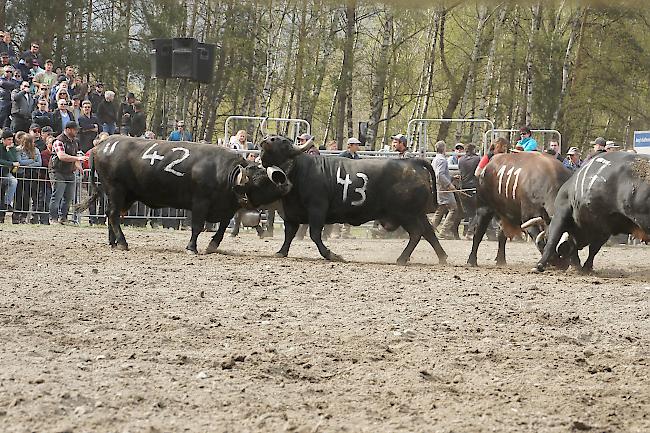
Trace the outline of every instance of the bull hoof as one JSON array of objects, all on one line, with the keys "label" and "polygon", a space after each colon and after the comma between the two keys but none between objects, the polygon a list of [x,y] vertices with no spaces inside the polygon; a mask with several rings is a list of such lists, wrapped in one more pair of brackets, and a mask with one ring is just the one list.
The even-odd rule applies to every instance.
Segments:
[{"label": "bull hoof", "polygon": [[280,251],[274,254],[274,257],[279,258],[286,258],[288,255],[288,253],[285,253]]},{"label": "bull hoof", "polygon": [[467,263],[468,266],[472,267],[476,267],[478,266],[477,261],[476,259],[472,260],[473,259],[468,259],[466,263]]},{"label": "bull hoof", "polygon": [[541,273],[545,271],[545,267],[541,264],[537,264],[535,268],[532,269],[532,272],[539,273]]},{"label": "bull hoof", "polygon": [[442,257],[444,258],[439,258],[439,265],[446,265],[447,263],[447,257]]},{"label": "bull hoof", "polygon": [[504,259],[496,259],[496,266],[502,267],[506,266],[507,263],[506,262]]},{"label": "bull hoof", "polygon": [[217,252],[218,250],[218,245],[216,245],[212,243],[210,243],[207,247],[205,251],[205,254],[212,254]]},{"label": "bull hoof", "polygon": [[198,250],[194,249],[186,248],[185,252],[189,255],[196,255],[198,254]]},{"label": "bull hoof", "polygon": [[579,273],[583,275],[594,275],[595,273],[593,269],[594,268],[588,268],[582,267],[578,269]]},{"label": "bull hoof", "polygon": [[119,243],[115,245],[114,248],[121,251],[128,251],[129,249],[128,245],[126,244],[121,244]]},{"label": "bull hoof", "polygon": [[345,262],[345,260],[339,255],[330,252],[329,256],[329,260],[335,262]]},{"label": "bull hoof", "polygon": [[406,266],[408,264],[409,260],[408,258],[401,258],[401,257],[397,259],[396,264],[402,266]]}]

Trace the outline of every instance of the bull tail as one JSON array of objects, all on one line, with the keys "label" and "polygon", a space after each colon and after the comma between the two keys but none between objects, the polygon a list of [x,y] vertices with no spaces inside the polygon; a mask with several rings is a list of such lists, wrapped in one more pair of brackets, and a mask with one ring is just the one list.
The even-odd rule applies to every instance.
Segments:
[{"label": "bull tail", "polygon": [[428,161],[424,160],[422,160],[423,165],[424,167],[429,173],[431,177],[431,182],[432,192],[431,190],[433,201],[433,210],[437,209],[438,205],[437,198],[436,175],[434,170],[432,166]]},{"label": "bull tail", "polygon": [[89,196],[73,207],[75,212],[81,212],[89,208],[91,203],[97,200],[103,193],[101,186],[96,183],[95,178],[95,172],[94,157],[93,159],[94,152],[90,151],[89,162],[90,169],[89,178]]}]

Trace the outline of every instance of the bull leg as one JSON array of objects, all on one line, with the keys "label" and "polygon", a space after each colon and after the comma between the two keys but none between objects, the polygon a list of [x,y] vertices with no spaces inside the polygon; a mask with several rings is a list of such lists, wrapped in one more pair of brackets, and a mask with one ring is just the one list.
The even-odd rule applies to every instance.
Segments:
[{"label": "bull leg", "polygon": [[397,260],[397,265],[406,265],[408,262],[412,253],[422,237],[422,229],[420,225],[416,222],[405,223],[401,224],[404,229],[408,232],[409,236],[409,241],[407,245],[403,251],[400,255]]},{"label": "bull leg", "polygon": [[108,232],[109,246],[114,247],[116,246],[116,237],[115,232],[114,232],[109,223]]},{"label": "bull leg", "polygon": [[239,233],[241,222],[241,214],[244,210],[240,210],[235,213],[234,218],[234,223],[232,231],[230,235],[232,237],[237,237]]},{"label": "bull leg", "polygon": [[205,254],[211,254],[216,252],[221,242],[222,241],[231,218],[229,218],[219,222],[219,227],[218,229],[212,238],[206,249]]},{"label": "bull leg", "polygon": [[476,228],[473,236],[473,240],[472,249],[469,257],[466,263],[471,266],[477,266],[477,254],[478,248],[484,236],[488,226],[492,219],[494,212],[486,207],[481,207],[477,210],[476,217]]},{"label": "bull leg", "polygon": [[281,248],[275,255],[277,257],[287,257],[291,243],[295,236],[297,232],[299,227],[299,223],[288,222],[290,221],[285,220],[284,223],[285,232],[285,236],[283,244]]},{"label": "bull leg", "polygon": [[192,207],[191,224],[191,237],[189,242],[186,248],[187,252],[191,254],[198,254],[197,243],[198,237],[201,232],[205,229],[205,223],[207,214],[207,210],[209,205],[204,203],[196,204]]},{"label": "bull leg", "polygon": [[420,222],[423,230],[423,236],[429,243],[434,249],[436,253],[439,260],[439,264],[446,264],[447,255],[436,236],[435,231],[433,228],[426,215],[423,215]]},{"label": "bull leg", "polygon": [[498,234],[498,250],[497,255],[495,259],[497,266],[506,266],[506,261],[505,250],[507,238],[505,232],[501,229]]},{"label": "bull leg", "polygon": [[607,241],[607,237],[599,239],[589,244],[589,252],[588,257],[585,261],[581,269],[581,273],[589,273],[593,272],[593,266],[594,258],[601,248]]},{"label": "bull leg", "polygon": [[570,206],[566,206],[565,208],[557,209],[555,214],[547,230],[548,236],[546,244],[541,258],[537,264],[535,270],[539,272],[543,271],[551,259],[558,256],[557,255],[556,249],[563,233],[569,231],[572,216],[571,215],[572,210]]},{"label": "bull leg", "polygon": [[[111,246],[124,251],[128,251],[128,244],[120,225],[120,211],[126,207],[127,210],[130,206],[125,205],[123,200],[115,197],[118,193],[114,193],[109,201],[108,220],[109,226],[109,230],[113,232],[114,239],[114,243],[110,244]],[[109,233],[109,244],[111,237]]]},{"label": "bull leg", "polygon": [[314,221],[310,219],[309,229],[310,237],[317,247],[321,256],[328,260],[333,261],[342,262],[346,261],[342,257],[334,253],[325,246],[322,240],[322,233],[324,225],[324,222],[320,221],[312,222]]}]

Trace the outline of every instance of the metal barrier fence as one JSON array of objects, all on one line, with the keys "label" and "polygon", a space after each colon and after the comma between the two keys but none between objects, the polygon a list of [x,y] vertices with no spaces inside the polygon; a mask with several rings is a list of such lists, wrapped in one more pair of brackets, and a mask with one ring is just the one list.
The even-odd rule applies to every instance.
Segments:
[{"label": "metal barrier fence", "polygon": [[[13,199],[8,201],[13,202],[12,221],[16,223],[28,222],[45,224],[49,224],[50,205],[53,189],[53,181],[47,167],[20,167],[20,171],[15,175],[3,174],[0,178],[0,202],[5,204],[10,182],[15,179],[17,186]],[[73,212],[73,206],[85,200],[90,195],[90,170],[84,170],[83,175],[75,174],[74,180],[62,182],[74,184],[74,193],[70,204],[68,219],[78,224],[85,218],[92,224],[105,224],[107,199],[104,195],[90,203],[89,209],[81,214]],[[154,209],[136,201],[124,217],[125,224],[144,225],[149,221],[152,226],[159,225],[175,228],[186,224],[191,212],[182,209],[166,208]],[[4,220],[6,211],[0,210],[0,220]],[[100,183],[96,176],[95,183]],[[57,215],[61,212],[60,208]]]}]

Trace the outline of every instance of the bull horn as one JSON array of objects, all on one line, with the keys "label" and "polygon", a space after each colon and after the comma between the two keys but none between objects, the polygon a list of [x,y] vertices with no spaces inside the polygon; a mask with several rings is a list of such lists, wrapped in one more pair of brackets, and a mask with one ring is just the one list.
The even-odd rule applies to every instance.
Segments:
[{"label": "bull horn", "polygon": [[294,147],[297,151],[302,152],[304,152],[310,149],[314,144],[313,139],[310,139],[304,144],[300,146],[296,145],[294,145]]},{"label": "bull horn", "polygon": [[535,240],[535,243],[537,246],[546,235],[546,231],[541,231],[537,236]]},{"label": "bull horn", "polygon": [[530,227],[538,224],[542,224],[544,221],[542,217],[541,216],[539,217],[533,218],[527,221],[521,225],[521,229],[524,230]]},{"label": "bull horn", "polygon": [[287,179],[286,173],[281,169],[275,166],[267,167],[267,175],[272,182],[277,185],[282,185],[286,183]]},{"label": "bull horn", "polygon": [[564,232],[561,237],[556,247],[556,251],[558,254],[559,255],[560,248],[564,245],[562,244],[568,243],[570,236],[568,232]]},{"label": "bull horn", "polygon": [[232,186],[233,185],[240,186],[246,184],[248,180],[248,176],[244,173],[244,171],[240,165],[237,165],[230,176]]}]

